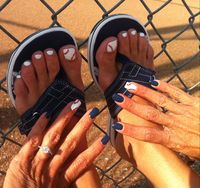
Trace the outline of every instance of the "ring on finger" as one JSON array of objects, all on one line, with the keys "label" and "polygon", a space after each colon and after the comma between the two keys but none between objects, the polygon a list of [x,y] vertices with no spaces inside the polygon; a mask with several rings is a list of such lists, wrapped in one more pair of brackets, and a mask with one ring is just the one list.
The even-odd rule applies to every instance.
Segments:
[{"label": "ring on finger", "polygon": [[50,154],[52,157],[53,154],[51,150],[48,146],[38,146],[39,150],[40,151],[46,154]]}]

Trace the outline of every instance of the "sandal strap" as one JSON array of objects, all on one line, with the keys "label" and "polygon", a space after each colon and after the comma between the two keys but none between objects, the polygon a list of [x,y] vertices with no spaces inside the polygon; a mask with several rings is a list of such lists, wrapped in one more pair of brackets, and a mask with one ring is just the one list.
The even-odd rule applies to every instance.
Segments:
[{"label": "sandal strap", "polygon": [[142,66],[134,62],[130,61],[127,57],[120,54],[117,57],[117,61],[121,63],[123,65],[121,70],[114,81],[104,93],[110,113],[112,118],[115,118],[118,113],[123,109],[117,105],[112,98],[113,94],[116,93],[121,93],[125,95],[130,98],[134,95],[131,93],[125,88],[124,87],[127,82],[135,82],[150,88],[153,89],[155,89],[151,86],[150,81],[155,79],[155,71],[145,68]]},{"label": "sandal strap", "polygon": [[66,80],[60,79],[56,79],[46,90],[38,100],[36,104],[24,113],[21,117],[21,121],[19,127],[21,134],[25,134],[27,135],[29,133],[36,122],[43,113],[46,112],[48,117],[50,117],[50,121],[49,124],[51,124],[56,118],[62,110],[68,103],[76,100],[77,99],[81,100],[81,105],[78,109],[76,113],[77,116],[81,117],[86,111],[85,101],[84,98],[84,93],[77,88],[76,88]]}]

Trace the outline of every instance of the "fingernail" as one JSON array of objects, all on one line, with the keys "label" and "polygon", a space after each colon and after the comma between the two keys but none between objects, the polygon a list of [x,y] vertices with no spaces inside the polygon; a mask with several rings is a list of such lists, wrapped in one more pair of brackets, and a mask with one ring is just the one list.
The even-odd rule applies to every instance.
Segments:
[{"label": "fingernail", "polygon": [[75,49],[73,48],[66,48],[62,50],[64,51],[63,52],[65,59],[70,61],[75,60],[76,56],[75,55]]},{"label": "fingernail", "polygon": [[19,74],[15,76],[17,77],[15,78],[20,79],[21,77],[21,75]]},{"label": "fingernail", "polygon": [[40,54],[36,54],[34,55],[35,59],[39,60],[40,58],[41,60],[42,55]]},{"label": "fingernail", "polygon": [[120,103],[124,101],[124,98],[120,95],[115,93],[115,95],[114,93],[112,97],[113,99],[113,100]]},{"label": "fingernail", "polygon": [[159,84],[159,82],[155,80],[150,80],[151,85],[156,86],[160,85]]},{"label": "fingernail", "polygon": [[91,112],[89,114],[90,118],[93,119],[99,114],[99,109],[95,107],[96,108],[93,108]]},{"label": "fingernail", "polygon": [[116,50],[117,46],[117,40],[114,40],[110,42],[107,44],[107,52],[110,53]]},{"label": "fingernail", "polygon": [[123,32],[122,35],[124,38],[127,37],[127,32]]},{"label": "fingernail", "polygon": [[31,64],[31,62],[30,61],[26,61],[22,64],[24,64],[24,66],[30,66]]},{"label": "fingernail", "polygon": [[52,112],[45,112],[45,115],[46,119],[50,119],[52,115]]},{"label": "fingernail", "polygon": [[78,99],[76,100],[75,100],[71,106],[71,109],[72,111],[75,110],[80,107],[81,103],[82,102]]},{"label": "fingernail", "polygon": [[110,139],[110,138],[107,134],[102,138],[101,143],[104,145],[106,145]]},{"label": "fingernail", "polygon": [[50,56],[53,55],[54,51],[53,53],[53,50],[49,50],[46,52],[48,56],[49,54]]},{"label": "fingernail", "polygon": [[140,37],[145,37],[145,34],[143,33],[139,33]]},{"label": "fingernail", "polygon": [[137,86],[130,82],[127,82],[124,87],[125,88],[128,90],[136,90],[137,88]]},{"label": "fingernail", "polygon": [[132,30],[131,33],[133,36],[136,35],[137,31],[136,30]]},{"label": "fingernail", "polygon": [[117,122],[118,123],[114,123],[112,126],[113,129],[118,130],[122,130],[123,129],[123,125]]}]

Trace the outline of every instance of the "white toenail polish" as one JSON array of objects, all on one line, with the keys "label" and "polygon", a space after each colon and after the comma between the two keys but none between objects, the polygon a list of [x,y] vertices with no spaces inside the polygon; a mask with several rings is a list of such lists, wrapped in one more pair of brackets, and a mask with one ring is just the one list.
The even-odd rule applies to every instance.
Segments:
[{"label": "white toenail polish", "polygon": [[132,30],[131,33],[132,35],[136,35],[137,31],[136,30]]},{"label": "white toenail polish", "polygon": [[77,99],[78,100],[75,100],[71,106],[71,109],[72,111],[78,109],[76,108],[80,107],[81,103],[81,101]]},{"label": "white toenail polish", "polygon": [[75,55],[75,49],[73,48],[65,48],[63,51],[65,59],[71,61],[75,59],[76,58]]},{"label": "white toenail polish", "polygon": [[35,59],[39,60],[40,58],[41,60],[42,55],[40,54],[35,54]]},{"label": "white toenail polish", "polygon": [[117,47],[117,40],[116,40],[109,42],[107,45],[107,52],[109,53],[115,51]]},{"label": "white toenail polish", "polygon": [[136,90],[137,88],[137,86],[130,82],[127,82],[124,87],[125,88],[128,90]]},{"label": "white toenail polish", "polygon": [[127,37],[127,32],[123,32],[125,33],[122,33],[122,35],[124,38]]},{"label": "white toenail polish", "polygon": [[22,64],[24,64],[24,66],[30,66],[31,64],[31,62],[30,61],[26,61]]},{"label": "white toenail polish", "polygon": [[53,53],[53,50],[49,50],[46,52],[48,56],[49,54],[50,56],[53,55],[54,51]]},{"label": "white toenail polish", "polygon": [[143,33],[139,33],[140,37],[144,37],[146,35]]},{"label": "white toenail polish", "polygon": [[21,77],[21,75],[19,74],[15,77],[18,79],[22,78]]}]

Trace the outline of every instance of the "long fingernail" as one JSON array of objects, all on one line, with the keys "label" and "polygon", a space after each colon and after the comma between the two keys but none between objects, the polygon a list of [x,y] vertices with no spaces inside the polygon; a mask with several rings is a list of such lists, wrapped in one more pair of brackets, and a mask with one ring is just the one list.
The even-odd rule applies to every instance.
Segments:
[{"label": "long fingernail", "polygon": [[75,49],[73,48],[66,48],[62,50],[64,51],[63,52],[65,59],[70,61],[75,60],[76,56],[75,55]]},{"label": "long fingernail", "polygon": [[102,138],[101,143],[104,145],[106,145],[110,139],[110,138],[107,134]]},{"label": "long fingernail", "polygon": [[150,80],[151,85],[154,86],[158,86],[159,84],[160,83],[156,80]]},{"label": "long fingernail", "polygon": [[114,93],[112,97],[113,99],[113,100],[120,103],[124,101],[124,98],[120,95],[115,93],[115,95]]},{"label": "long fingernail", "polygon": [[99,114],[99,109],[95,107],[96,108],[93,108],[91,112],[89,114],[90,118],[93,119]]},{"label": "long fingernail", "polygon": [[107,52],[110,53],[116,50],[117,46],[117,40],[114,40],[110,42],[107,44]]},{"label": "long fingernail", "polygon": [[75,100],[71,106],[71,109],[72,111],[75,110],[81,106],[81,102],[78,98],[77,100]]},{"label": "long fingernail", "polygon": [[117,122],[118,123],[114,123],[112,126],[113,129],[118,130],[122,130],[123,129],[123,125]]},{"label": "long fingernail", "polygon": [[137,86],[130,82],[127,82],[124,87],[125,88],[128,90],[136,90],[137,88]]},{"label": "long fingernail", "polygon": [[31,65],[31,61],[26,61],[22,64],[24,64],[24,66],[30,66]]}]

